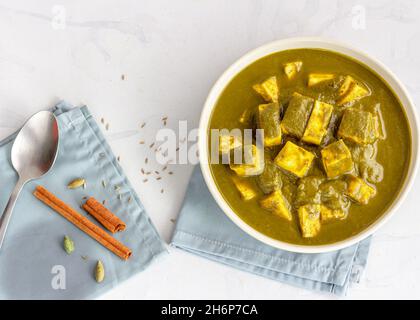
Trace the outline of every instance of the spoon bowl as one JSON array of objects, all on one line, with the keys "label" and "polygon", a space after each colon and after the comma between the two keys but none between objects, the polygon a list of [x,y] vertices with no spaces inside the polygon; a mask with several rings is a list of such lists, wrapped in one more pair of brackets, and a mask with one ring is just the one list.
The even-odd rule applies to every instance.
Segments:
[{"label": "spoon bowl", "polygon": [[32,116],[23,126],[16,137],[13,144],[11,154],[11,162],[19,177],[4,211],[0,219],[0,250],[2,246],[7,228],[15,203],[22,188],[28,181],[40,178],[50,170],[54,164],[57,155],[59,138],[59,134],[57,122],[53,113],[48,111],[41,111]]}]

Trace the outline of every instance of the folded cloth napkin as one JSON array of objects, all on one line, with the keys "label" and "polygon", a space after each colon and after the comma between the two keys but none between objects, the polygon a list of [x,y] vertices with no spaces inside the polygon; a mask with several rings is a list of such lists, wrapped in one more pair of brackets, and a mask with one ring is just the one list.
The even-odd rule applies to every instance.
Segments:
[{"label": "folded cloth napkin", "polygon": [[[60,131],[60,144],[56,163],[50,172],[40,179],[26,184],[20,195],[10,222],[4,243],[0,253],[0,299],[75,299],[94,298],[145,268],[159,256],[168,252],[146,213],[141,203],[87,108],[73,108],[65,103],[61,103],[54,108]],[[92,196],[101,201],[106,198],[106,206],[123,220],[127,226],[126,230],[114,236],[132,250],[132,255],[128,261],[124,261],[112,253],[34,197],[32,193],[39,183],[81,213],[86,214],[79,207],[84,196]],[[17,180],[17,175],[11,166],[10,155],[14,134],[0,143],[0,214],[5,206],[13,187]],[[94,271],[97,260],[102,260],[105,270],[105,280],[101,283],[95,283]],[[87,187],[68,191],[67,185],[71,180],[82,176],[87,182]],[[67,255],[62,246],[64,234],[70,236],[75,244],[75,250],[71,255]],[[120,187],[118,196],[115,189],[116,185]],[[106,182],[106,188],[102,184],[102,180]]]},{"label": "folded cloth napkin", "polygon": [[216,203],[208,190],[198,165],[194,170],[176,226],[172,239],[171,245],[206,258],[279,281],[304,288],[342,295],[346,293],[349,283],[358,281],[366,263],[369,249],[370,238],[350,247],[338,251],[319,254],[303,254],[290,252],[274,248],[251,237],[234,224],[223,212]]}]

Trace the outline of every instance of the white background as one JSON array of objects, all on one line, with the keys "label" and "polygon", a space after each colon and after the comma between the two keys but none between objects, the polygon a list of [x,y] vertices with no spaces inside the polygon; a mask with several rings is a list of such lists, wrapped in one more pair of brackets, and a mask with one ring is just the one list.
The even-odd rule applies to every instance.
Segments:
[{"label": "white background", "polygon": [[[103,117],[110,127],[105,133],[116,155],[121,156],[121,163],[163,238],[169,241],[174,225],[170,219],[175,219],[182,201],[192,167],[185,165],[171,165],[174,175],[144,184],[140,172],[146,156],[150,158],[148,169],[162,168],[152,159],[150,148],[137,144],[143,138],[149,145],[162,125],[161,117],[168,116],[168,127],[177,129],[178,120],[188,120],[189,129],[197,126],[202,105],[211,86],[224,69],[247,51],[267,42],[292,36],[324,36],[346,42],[363,50],[387,64],[406,85],[417,104],[420,98],[420,1],[316,1],[207,0],[149,1],[105,1],[101,0],[41,1],[0,0],[0,139],[12,133],[34,112],[51,106],[62,98],[76,105],[87,104],[98,121]],[[313,298],[328,299],[333,297],[296,288],[240,271],[170,248],[171,255],[106,294],[103,298],[158,299],[276,299]],[[361,283],[351,289],[347,298],[420,298],[420,213],[418,209],[420,183],[418,178],[413,189],[397,214],[374,238],[367,268]],[[147,124],[142,130],[139,126],[144,120]]]}]

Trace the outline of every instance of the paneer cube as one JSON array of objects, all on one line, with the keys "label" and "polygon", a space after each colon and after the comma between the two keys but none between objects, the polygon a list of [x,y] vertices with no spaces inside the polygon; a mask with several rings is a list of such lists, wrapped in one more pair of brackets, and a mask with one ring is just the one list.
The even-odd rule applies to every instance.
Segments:
[{"label": "paneer cube", "polygon": [[377,133],[378,139],[384,140],[386,137],[386,129],[384,125],[384,122],[381,110],[381,106],[379,102],[375,104],[364,105],[360,105],[360,110],[366,111],[372,113],[372,115],[374,119],[375,126],[375,130]]},{"label": "paneer cube", "polygon": [[264,146],[267,147],[275,146],[281,144],[282,139],[280,123],[280,108],[278,103],[263,104],[259,105],[258,110],[257,119],[257,123],[259,128],[264,130]]},{"label": "paneer cube", "polygon": [[372,113],[365,111],[349,108],[344,112],[338,131],[338,136],[352,141],[358,144],[364,145],[373,143],[377,139],[379,135],[377,123]]},{"label": "paneer cube", "polygon": [[308,87],[311,87],[321,83],[327,81],[331,80],[335,78],[335,74],[316,73],[310,73],[308,77]]},{"label": "paneer cube", "polygon": [[242,179],[238,177],[233,177],[233,181],[236,187],[239,192],[242,199],[246,201],[253,199],[257,194],[257,193],[254,189],[250,181]]},{"label": "paneer cube", "polygon": [[290,210],[290,206],[288,202],[280,190],[275,190],[274,192],[260,200],[260,206],[265,209],[276,214],[277,215],[289,221],[292,221],[292,215]]},{"label": "paneer cube", "polygon": [[[254,145],[243,145],[243,154],[241,163],[230,163],[229,165],[231,170],[233,170],[238,176],[243,177],[253,176],[258,175],[262,173],[264,169],[264,151]],[[237,162],[235,158],[233,162]]]},{"label": "paneer cube", "polygon": [[339,97],[340,97],[337,101],[337,105],[341,106],[342,105],[346,104],[355,100],[358,100],[369,95],[370,91],[362,85],[358,83],[355,79],[350,76],[346,76],[346,77],[341,86],[339,89]]},{"label": "paneer cube", "polygon": [[265,101],[270,102],[278,102],[279,90],[277,80],[275,76],[272,76],[260,84],[255,84],[253,87],[254,90],[262,96]]},{"label": "paneer cube", "polygon": [[290,141],[288,141],[278,154],[274,160],[276,165],[285,170],[292,173],[298,177],[302,178],[306,175],[310,168],[313,160],[315,156],[312,152],[308,151],[303,148],[298,146]]},{"label": "paneer cube", "polygon": [[324,205],[321,205],[321,211],[320,209],[321,217],[321,221],[322,223],[326,223],[331,222],[337,220],[342,220],[346,218],[347,216],[347,212],[341,209],[332,209]]},{"label": "paneer cube", "polygon": [[351,198],[361,204],[367,204],[371,198],[373,198],[376,194],[376,189],[367,184],[364,180],[358,177],[351,175],[347,178],[347,190],[346,194]]},{"label": "paneer cube", "polygon": [[302,237],[307,238],[311,238],[316,236],[320,232],[321,226],[321,205],[317,204],[311,204],[303,206],[298,208],[298,212],[300,228],[301,229]]},{"label": "paneer cube", "polygon": [[316,100],[312,112],[307,125],[303,136],[302,141],[313,144],[317,145],[321,144],[322,140],[327,132],[328,127],[332,114],[333,110],[333,106],[330,104]]},{"label": "paneer cube", "polygon": [[286,75],[289,80],[295,77],[296,74],[300,71],[303,64],[302,61],[293,61],[295,62],[290,62],[285,64],[284,67],[284,71]]},{"label": "paneer cube", "polygon": [[308,121],[314,104],[314,99],[307,97],[295,92],[292,97],[289,103],[286,111],[281,123],[282,132],[296,137],[300,139],[303,135]]},{"label": "paneer cube", "polygon": [[234,149],[241,146],[242,145],[241,140],[239,137],[232,135],[220,135],[219,138],[219,153],[222,154],[227,154],[231,152]]},{"label": "paneer cube", "polygon": [[281,171],[272,161],[272,160],[267,157],[265,163],[264,170],[261,175],[257,176],[256,180],[259,187],[262,191],[266,194],[272,193],[273,191],[282,187]]},{"label": "paneer cube", "polygon": [[343,141],[344,140],[340,140],[335,142],[328,145],[321,150],[322,160],[325,170],[327,174],[328,178],[334,178],[350,172],[353,170],[354,166],[351,154],[349,150]]}]

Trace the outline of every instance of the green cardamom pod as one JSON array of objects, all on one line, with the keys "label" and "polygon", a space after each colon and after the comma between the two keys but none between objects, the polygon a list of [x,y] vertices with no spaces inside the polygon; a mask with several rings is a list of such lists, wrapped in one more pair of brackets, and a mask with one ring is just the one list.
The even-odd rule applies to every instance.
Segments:
[{"label": "green cardamom pod", "polygon": [[67,186],[69,189],[75,189],[86,185],[86,183],[85,179],[81,178],[78,178],[74,180],[70,182]]},{"label": "green cardamom pod", "polygon": [[66,253],[70,255],[74,250],[74,243],[72,239],[70,237],[66,236],[64,238],[63,245],[64,249],[66,252]]},{"label": "green cardamom pod", "polygon": [[98,260],[97,265],[96,263],[95,274],[95,281],[99,283],[103,281],[105,276],[105,271],[104,266],[102,262],[103,261]]}]

